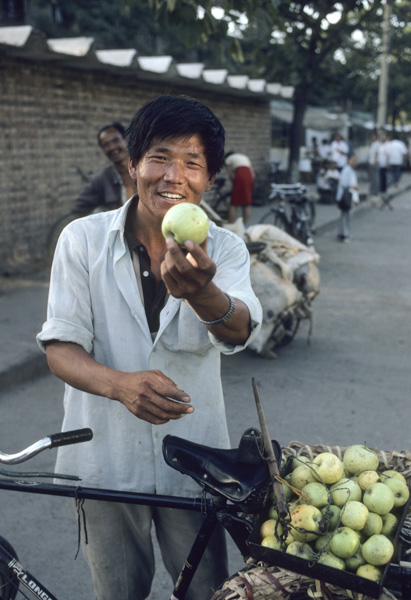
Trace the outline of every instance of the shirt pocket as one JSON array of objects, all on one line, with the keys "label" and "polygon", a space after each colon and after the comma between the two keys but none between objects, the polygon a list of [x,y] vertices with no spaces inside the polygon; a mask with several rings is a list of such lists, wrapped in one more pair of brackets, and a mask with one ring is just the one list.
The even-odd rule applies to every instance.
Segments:
[{"label": "shirt pocket", "polygon": [[164,347],[169,350],[199,354],[205,354],[213,345],[209,338],[207,328],[199,320],[191,307],[183,301],[180,305],[179,309],[171,321],[166,327],[161,336],[161,342]]}]

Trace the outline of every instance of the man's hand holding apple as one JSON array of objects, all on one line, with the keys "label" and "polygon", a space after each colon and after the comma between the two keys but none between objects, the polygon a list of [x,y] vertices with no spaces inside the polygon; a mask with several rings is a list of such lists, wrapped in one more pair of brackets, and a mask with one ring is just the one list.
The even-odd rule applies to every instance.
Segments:
[{"label": "man's hand holding apple", "polygon": [[[186,254],[172,238],[166,238],[167,252],[161,266],[161,275],[169,293],[177,298],[184,298],[196,313],[200,320],[210,322],[217,320],[226,315],[230,308],[231,304],[227,295],[212,281],[216,271],[216,266],[213,260],[206,253],[206,240],[200,245],[190,240],[186,241],[184,245],[189,254]],[[233,344],[243,344],[248,337],[250,330],[250,320],[248,308],[239,300],[235,298],[235,310],[230,319],[223,323],[215,326],[207,326],[218,338]]]}]

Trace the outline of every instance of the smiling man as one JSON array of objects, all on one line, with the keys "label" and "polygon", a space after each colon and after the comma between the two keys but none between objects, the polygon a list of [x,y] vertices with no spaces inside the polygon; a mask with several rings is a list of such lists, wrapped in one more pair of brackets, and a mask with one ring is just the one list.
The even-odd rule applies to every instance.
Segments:
[{"label": "smiling man", "polygon": [[[46,353],[51,371],[66,382],[64,430],[88,426],[94,430],[93,442],[59,449],[56,471],[79,473],[85,485],[151,493],[198,496],[202,490],[190,479],[169,468],[162,459],[162,438],[168,433],[216,447],[229,447],[229,442],[220,374],[220,353],[230,354],[243,350],[259,331],[262,311],[249,280],[249,255],[244,242],[234,234],[211,223],[207,239],[201,246],[187,239],[184,252],[174,240],[162,237],[161,222],[168,209],[177,203],[186,202],[198,205],[224,164],[224,130],[222,124],[204,104],[186,97],[160,96],[142,107],[131,121],[127,134],[130,176],[137,182],[137,194],[116,212],[96,214],[73,222],[62,233],[53,262],[47,320],[37,340]],[[154,563],[150,529],[153,522],[166,567],[175,582],[203,517],[195,512],[88,501],[84,505],[88,542],[83,544],[98,600],[138,600],[148,597],[154,570]],[[202,561],[187,598],[204,600],[226,575],[225,536],[218,530]]]},{"label": "smiling man", "polygon": [[131,178],[128,167],[128,157],[125,138],[125,129],[119,122],[113,122],[102,127],[97,135],[98,144],[111,163],[100,172],[93,176],[75,200],[75,212],[83,215],[92,213],[96,208],[110,210],[122,206],[136,191],[135,181]]}]

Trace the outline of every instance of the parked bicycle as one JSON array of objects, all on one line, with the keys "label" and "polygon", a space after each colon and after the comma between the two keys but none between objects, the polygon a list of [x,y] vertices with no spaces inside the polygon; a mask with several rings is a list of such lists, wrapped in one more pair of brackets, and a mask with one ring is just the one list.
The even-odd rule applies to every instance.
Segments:
[{"label": "parked bicycle", "polygon": [[[189,498],[116,491],[61,484],[24,481],[24,474],[14,473],[17,478],[0,478],[0,489],[29,493],[71,497],[78,501],[87,499],[194,510],[204,515],[204,520],[187,558],[170,598],[174,600],[183,600],[216,524],[221,523],[231,536],[246,561],[250,558],[250,538],[259,516],[271,493],[281,487],[281,480],[273,475],[281,464],[282,450],[277,441],[271,442],[272,448],[266,453],[266,432],[251,428],[244,433],[237,448],[228,450],[211,448],[168,434],[163,441],[163,455],[168,465],[193,478],[204,490],[203,497]],[[26,590],[40,600],[57,600],[53,594],[21,564],[13,547],[8,541],[0,537],[0,599],[5,600],[14,600],[18,593],[27,599]],[[14,465],[24,462],[45,449],[90,440],[93,434],[90,429],[56,434],[42,439],[21,451],[11,455],[0,452],[0,462]],[[392,562],[385,586],[399,595],[392,597],[404,600],[409,600],[411,569]],[[266,582],[264,595],[259,595],[254,587],[254,598],[277,598],[278,589],[285,592],[290,600],[304,600],[309,597],[298,591],[294,593],[278,587],[278,579],[270,574],[270,568],[265,568],[272,585],[272,594],[267,595]],[[226,590],[226,581],[212,596],[213,600],[249,598]],[[279,515],[283,513],[281,493],[274,492]],[[250,565],[250,572],[262,568],[255,563]],[[334,568],[340,578],[346,576]],[[353,598],[352,594],[338,598]],[[325,572],[331,568],[322,566]],[[372,585],[365,580],[363,585]]]},{"label": "parked bicycle", "polygon": [[308,197],[306,186],[300,183],[294,184],[278,184],[272,183],[269,197],[270,209],[260,218],[260,223],[270,223],[283,230],[309,247],[314,245],[313,237],[315,216],[315,206],[312,200]]},{"label": "parked bicycle", "polygon": [[213,185],[212,190],[210,197],[207,201],[209,205],[218,215],[224,219],[226,219],[228,216],[231,198],[231,185],[228,190],[227,187],[228,180],[224,177],[217,177]]}]

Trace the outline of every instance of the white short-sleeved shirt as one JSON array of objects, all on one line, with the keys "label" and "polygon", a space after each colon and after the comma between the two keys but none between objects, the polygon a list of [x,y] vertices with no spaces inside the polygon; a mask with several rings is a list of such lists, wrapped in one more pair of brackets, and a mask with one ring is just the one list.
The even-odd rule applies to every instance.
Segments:
[{"label": "white short-sleeved shirt", "polygon": [[386,147],[387,159],[388,165],[396,166],[403,165],[405,156],[407,155],[408,151],[405,143],[398,139],[393,139],[388,142]]},{"label": "white short-sleeved shirt", "polygon": [[130,255],[124,236],[124,227],[129,203],[115,211],[96,214],[72,222],[63,232],[58,243],[52,268],[47,319],[36,339],[43,350],[47,341],[55,339],[79,344],[99,362],[112,368],[128,372],[159,369],[190,395],[195,412],[163,425],[152,425],[133,416],[121,403],[80,391],[65,384],[63,431],[89,426],[95,434],[91,442],[58,448],[56,472],[80,475],[84,485],[149,493],[190,495],[198,494],[199,489],[192,479],[180,474],[166,465],[162,456],[162,438],[169,433],[215,447],[230,447],[220,375],[220,353],[230,354],[242,350],[258,333],[262,318],[262,308],[251,287],[249,275],[249,254],[243,241],[236,235],[210,222],[207,251],[218,267],[214,280],[221,289],[244,302],[250,311],[252,330],[245,346],[233,346],[216,339],[198,319],[194,312],[184,300],[169,297],[161,313],[159,331],[153,341],[149,330]]},{"label": "white short-sleeved shirt", "polygon": [[225,159],[226,166],[230,166],[234,173],[236,169],[244,166],[252,168],[251,162],[249,158],[245,155],[240,153],[234,153],[230,155]]}]

